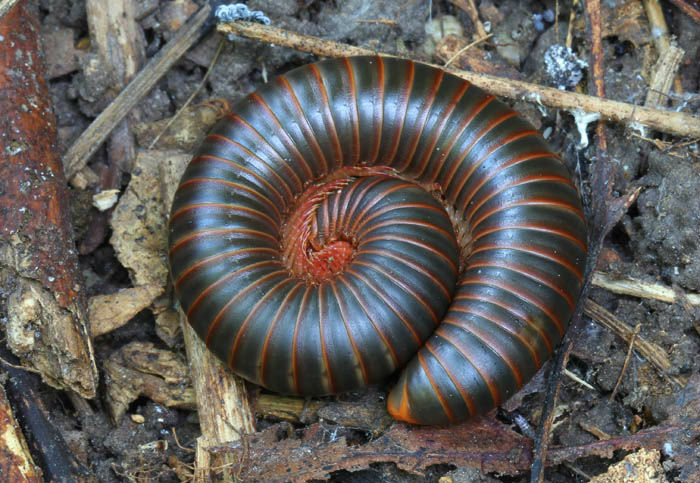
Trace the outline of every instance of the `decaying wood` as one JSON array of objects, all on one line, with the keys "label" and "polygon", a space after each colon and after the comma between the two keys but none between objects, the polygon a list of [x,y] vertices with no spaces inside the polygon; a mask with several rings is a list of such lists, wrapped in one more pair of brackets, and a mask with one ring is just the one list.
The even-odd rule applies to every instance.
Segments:
[{"label": "decaying wood", "polygon": [[106,383],[106,402],[112,419],[115,423],[119,421],[131,403],[141,396],[145,396],[158,403],[171,407],[194,409],[195,405],[194,395],[188,374],[188,368],[183,358],[173,352],[156,348],[152,343],[140,342],[132,342],[114,352],[103,364]]},{"label": "decaying wood", "polygon": [[648,19],[654,33],[652,37],[655,46],[659,54],[669,48],[670,44],[670,33],[667,26],[659,0],[643,0],[644,7],[646,11]]},{"label": "decaying wood", "polygon": [[[550,107],[572,111],[581,110],[585,112],[600,113],[603,119],[625,123],[629,125],[640,124],[659,131],[681,136],[700,137],[700,118],[683,113],[659,110],[611,100],[541,86],[534,84],[464,71],[448,67],[447,71],[492,93],[509,98],[527,101]],[[238,21],[233,23],[219,24],[217,28],[221,33],[238,35],[257,40],[285,46],[327,57],[335,57],[353,55],[390,55],[385,53],[374,51],[297,33],[284,29],[248,22]]]},{"label": "decaying wood", "polygon": [[[364,444],[350,445],[347,441],[348,431],[342,427],[317,423],[309,426],[300,434],[291,437],[284,423],[244,437],[244,441],[232,443],[212,449],[215,453],[233,455],[238,463],[233,467],[241,482],[303,482],[313,479],[325,479],[332,472],[341,470],[354,471],[366,468],[373,463],[394,462],[400,468],[412,474],[423,476],[428,466],[445,463],[461,467],[479,468],[482,472],[495,472],[512,475],[530,469],[532,462],[532,441],[492,418],[480,418],[470,423],[450,428],[411,427],[398,422],[381,435]],[[692,438],[700,434],[698,414],[690,411],[684,421],[673,421],[626,436],[612,438],[572,447],[550,447],[546,463],[548,467],[584,457],[597,456],[610,459],[615,451],[643,448],[660,449],[669,443],[675,446],[693,448]],[[686,396],[686,404],[697,404],[697,394]]]},{"label": "decaying wood", "polygon": [[[195,465],[195,481],[207,482],[212,481],[213,468],[230,466],[237,461],[227,455],[220,457],[210,457],[209,448],[227,442],[240,440],[244,434],[255,432],[255,418],[249,403],[245,382],[225,367],[206,347],[186,321],[185,316],[181,312],[181,321],[188,358],[190,362],[191,376],[196,395],[198,412],[202,436],[198,438]],[[226,479],[232,479],[230,473]]]},{"label": "decaying wood", "polygon": [[97,150],[114,128],[153,87],[156,83],[169,69],[200,37],[201,29],[208,17],[211,10],[208,4],[205,4],[146,65],[117,97],[91,124],[69,149],[63,158],[67,177],[71,178],[87,163],[91,155]]},{"label": "decaying wood", "polygon": [[[40,398],[39,379],[36,375],[18,366],[16,357],[4,347],[0,345],[0,355],[4,362],[2,366],[8,376],[5,389],[14,414],[25,433],[27,443],[35,459],[36,464],[41,466],[44,478],[40,481],[57,482],[85,482],[90,473],[70,448],[60,432],[50,419],[50,412]],[[3,481],[13,482],[6,473],[0,473]]]},{"label": "decaying wood", "polygon": [[660,284],[650,283],[640,280],[632,278],[619,279],[614,277],[610,274],[603,272],[594,272],[593,277],[592,284],[598,287],[603,288],[613,293],[657,300],[669,303],[675,303],[680,301],[680,299],[686,299],[690,305],[700,305],[700,294],[680,294],[670,288]]},{"label": "decaying wood", "polygon": [[0,474],[5,481],[20,483],[40,483],[44,481],[41,470],[35,465],[23,434],[15,418],[6,396],[4,388],[0,385]]},{"label": "decaying wood", "polygon": [[91,337],[97,337],[124,325],[141,310],[148,308],[155,299],[164,292],[164,287],[157,285],[142,285],[136,287],[123,289],[114,294],[93,296],[88,302],[89,309],[90,327]]},{"label": "decaying wood", "polygon": [[318,416],[317,412],[319,408],[324,406],[324,402],[316,399],[309,399],[271,394],[262,394],[256,399],[255,410],[257,416],[296,423],[307,423],[317,421]]},{"label": "decaying wood", "polygon": [[73,390],[87,398],[95,397],[97,372],[87,327],[86,304],[71,227],[68,193],[60,160],[56,151],[56,122],[51,109],[49,92],[42,74],[42,61],[38,48],[38,22],[23,1],[15,6],[0,20],[0,38],[4,38],[0,52],[0,64],[3,68],[0,74],[0,132],[4,138],[0,159],[0,282],[5,294],[7,321],[5,328],[8,345],[26,364],[40,371],[45,382],[54,387]]},{"label": "decaying wood", "polygon": [[[587,20],[586,24],[590,46],[589,53],[589,94],[601,98],[606,98],[605,90],[604,73],[605,72],[602,39],[601,9],[600,0],[588,0],[584,2]],[[596,138],[597,152],[599,157],[607,156],[607,139],[605,122],[602,119],[597,122],[596,129]]]},{"label": "decaying wood", "polygon": [[[109,88],[105,94],[109,100],[116,96],[140,69],[145,59],[145,38],[136,17],[136,8],[134,0],[87,0],[86,4],[87,18],[90,31],[91,44],[97,57],[96,62],[103,67],[99,71],[109,72]],[[130,172],[136,153],[136,143],[131,128],[133,116],[138,117],[138,108],[135,108],[131,116],[125,118],[116,126],[107,139],[106,165],[102,165],[99,187],[102,191],[119,188],[123,172]],[[108,233],[109,212],[93,212],[90,231],[79,248],[82,255],[86,254],[97,248],[104,240]],[[89,75],[90,69],[83,73]]]},{"label": "decaying wood", "polygon": [[661,52],[660,56],[654,67],[645,102],[645,106],[652,107],[664,107],[668,101],[668,97],[682,59],[684,55],[684,50],[672,45],[670,45],[667,49]]},{"label": "decaying wood", "polygon": [[627,481],[638,483],[666,483],[668,480],[663,476],[665,472],[660,461],[661,452],[657,449],[650,450],[642,448],[637,451],[628,455],[621,461],[609,467],[604,474],[598,475],[591,479],[589,483],[615,483]]},{"label": "decaying wood", "polygon": [[700,4],[699,6],[696,0],[695,5],[690,4],[685,0],[668,0],[675,5],[694,20],[696,22],[700,23]]},{"label": "decaying wood", "polygon": [[133,0],[86,0],[86,8],[91,44],[105,66],[109,66],[113,74],[112,79],[115,84],[114,88],[120,90],[130,81],[140,68],[145,58],[145,39],[136,18],[136,8]]}]

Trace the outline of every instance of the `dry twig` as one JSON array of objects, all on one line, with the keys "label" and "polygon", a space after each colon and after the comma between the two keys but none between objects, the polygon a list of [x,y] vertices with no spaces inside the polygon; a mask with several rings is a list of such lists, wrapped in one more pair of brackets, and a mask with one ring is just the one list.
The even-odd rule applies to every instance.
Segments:
[{"label": "dry twig", "polygon": [[[516,99],[520,99],[559,109],[600,113],[602,118],[619,122],[645,125],[653,129],[681,136],[695,137],[700,136],[700,118],[683,113],[658,110],[571,92],[562,91],[529,83],[469,72],[453,68],[445,70],[473,84],[497,95]],[[239,21],[233,23],[219,24],[218,29],[221,33],[238,35],[260,41],[288,47],[326,57],[337,57],[357,55],[390,55],[316,37],[299,34],[288,30],[249,22]]]},{"label": "dry twig", "polygon": [[493,36],[493,34],[489,34],[485,36],[468,44],[462,48],[446,61],[442,69],[446,68],[456,59],[470,48],[484,41]]},{"label": "dry twig", "polygon": [[[632,278],[628,278],[620,280],[613,277],[607,273],[598,271],[593,273],[592,282],[593,285],[607,290],[614,293],[656,300],[669,303],[675,303],[679,301],[678,294],[672,289],[663,285],[645,282],[641,280]],[[700,305],[700,295],[696,294],[682,294],[691,305]]]},{"label": "dry twig", "polygon": [[[605,98],[604,65],[603,61],[604,59],[602,43],[602,33],[600,0],[587,0],[584,4],[587,20],[587,26],[590,44],[590,65],[589,92],[600,98]],[[607,150],[606,126],[602,119],[597,122],[596,128],[598,156],[603,158]]]},{"label": "dry twig", "polygon": [[684,0],[668,0],[675,5],[689,16],[696,22],[700,23],[700,8],[696,7]]},{"label": "dry twig", "polygon": [[639,333],[641,326],[640,324],[637,324],[632,335],[630,339],[629,344],[628,350],[621,370],[617,381],[609,398],[609,401],[612,402],[621,383],[624,375],[627,369],[634,345],[635,340]]},{"label": "dry twig", "polygon": [[[625,323],[601,306],[590,299],[585,300],[585,314],[595,321],[608,328],[628,343],[632,340],[634,333],[634,329]],[[667,371],[671,368],[671,364],[665,351],[657,345],[646,340],[639,335],[634,341],[634,349],[638,351],[640,355],[653,364],[659,371],[663,375],[680,387],[684,387],[684,382],[674,376],[667,375]]]},{"label": "dry twig", "polygon": [[199,39],[200,29],[208,17],[211,10],[206,3],[176,34],[146,65],[117,97],[90,125],[68,150],[63,159],[66,175],[69,179],[86,165],[89,159],[107,137],[113,129],[152,88],[155,84],[184,53]]},{"label": "dry twig", "polygon": [[574,381],[590,390],[591,390],[595,391],[595,387],[594,387],[590,384],[572,372],[568,369],[564,368],[563,371],[565,375]]},{"label": "dry twig", "polygon": [[650,107],[662,107],[667,103],[669,94],[685,51],[671,44],[666,50],[662,51],[654,67],[654,71],[651,76],[645,102],[645,106]]},{"label": "dry twig", "polygon": [[644,5],[650,25],[651,30],[654,32],[653,38],[656,49],[659,54],[666,50],[670,47],[670,35],[667,24],[664,17],[659,0],[643,0]]}]

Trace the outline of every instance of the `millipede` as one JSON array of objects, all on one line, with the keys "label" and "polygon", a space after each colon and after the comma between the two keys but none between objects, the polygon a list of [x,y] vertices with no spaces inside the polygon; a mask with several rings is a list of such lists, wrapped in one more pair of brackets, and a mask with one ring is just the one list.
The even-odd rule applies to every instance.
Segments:
[{"label": "millipede", "polygon": [[520,389],[551,355],[566,330],[583,284],[587,231],[580,196],[566,166],[534,128],[512,109],[468,82],[436,68],[408,60],[378,57],[352,57],[327,60],[296,68],[248,95],[213,129],[187,167],[174,198],[169,225],[169,260],[174,290],[191,326],[220,359],[241,377],[278,393],[317,396],[344,392],[382,381],[401,368],[398,380],[388,397],[388,410],[394,418],[416,424],[454,424],[495,408]]}]

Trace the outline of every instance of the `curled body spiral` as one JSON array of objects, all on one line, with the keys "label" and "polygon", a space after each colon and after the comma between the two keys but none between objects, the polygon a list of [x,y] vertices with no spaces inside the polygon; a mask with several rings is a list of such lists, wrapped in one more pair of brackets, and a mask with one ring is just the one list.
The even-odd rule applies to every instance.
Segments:
[{"label": "curled body spiral", "polygon": [[395,418],[418,424],[450,424],[492,409],[515,393],[547,360],[564,333],[581,289],[586,252],[586,227],[579,195],[566,168],[533,127],[501,102],[459,78],[430,67],[405,60],[374,57],[359,57],[324,61],[292,70],[247,97],[209,134],[183,176],[171,210],[169,258],[175,291],[192,326],[212,351],[242,377],[280,393],[320,396],[355,389],[381,380],[403,366],[401,375],[389,398],[389,410]]}]

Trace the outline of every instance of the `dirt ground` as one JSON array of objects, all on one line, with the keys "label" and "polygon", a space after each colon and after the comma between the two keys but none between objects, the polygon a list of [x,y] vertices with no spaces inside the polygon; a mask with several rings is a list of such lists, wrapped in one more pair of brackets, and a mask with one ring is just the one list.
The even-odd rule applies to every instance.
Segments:
[{"label": "dirt ground", "polygon": [[[566,368],[580,381],[565,376],[557,401],[550,444],[557,447],[583,446],[609,438],[626,437],[668,422],[679,409],[678,395],[693,392],[686,385],[698,384],[700,371],[700,306],[681,299],[674,303],[615,293],[595,285],[588,297],[638,332],[636,336],[661,349],[670,364],[663,372],[635,350],[628,359],[629,343],[586,315]],[[124,401],[115,421],[113,368],[135,341],[167,353],[172,364],[187,364],[181,334],[156,325],[153,310],[143,309],[122,326],[93,339],[100,378],[99,395],[82,406],[63,392],[42,385],[41,397],[72,451],[100,483],[185,481],[194,458],[193,449],[200,432],[196,410],[183,403],[169,407],[141,392]],[[597,270],[621,279],[629,277],[671,288],[681,294],[700,293],[700,153],[697,141],[616,123],[606,123],[607,158],[613,169],[613,196],[619,196],[641,187],[640,195],[606,237]],[[476,28],[458,1],[438,0],[249,0],[248,8],[262,11],[276,27],[422,60],[443,63],[435,49],[448,33],[472,41]],[[64,152],[116,95],[112,74],[96,66],[84,0],[40,0],[42,35],[49,49],[71,47],[69,54],[49,53],[50,90],[59,130],[59,148]],[[566,41],[572,2],[560,2],[557,17],[555,0],[476,1],[479,17],[493,36],[476,46],[494,73],[548,86],[555,84],[542,59],[550,45]],[[89,296],[107,295],[137,285],[133,268],[124,266],[125,249],[116,241],[119,207],[100,213],[92,204],[92,195],[103,189],[117,189],[122,197],[131,181],[143,177],[135,160],[110,154],[112,146],[99,149],[88,165],[99,178],[83,188],[71,187],[73,220],[82,271]],[[638,0],[606,0],[602,2],[604,80],[606,97],[642,106],[657,55],[644,9]],[[191,104],[197,107],[215,98],[233,104],[275,75],[318,59],[315,55],[252,40],[238,38],[225,42],[209,77]],[[318,423],[352,447],[378,440],[390,423],[383,409],[388,385],[361,393],[323,399],[315,413],[302,421],[285,422],[258,409],[257,431],[273,428],[282,440],[298,438],[305,427]],[[220,35],[212,31],[167,72],[128,118],[136,137],[136,152],[148,149],[160,120],[172,117],[201,82],[219,46]],[[585,147],[571,112],[505,99],[549,136],[548,140],[573,169],[589,204],[593,171],[600,164],[595,122],[587,126],[588,143]],[[502,474],[457,466],[447,459],[416,475],[389,459],[354,469],[331,471],[329,479],[336,482],[529,482],[529,470]],[[671,4],[660,2],[674,43],[684,51],[671,97],[664,97],[662,107],[700,116],[700,24]],[[154,55],[197,8],[190,0],[144,0],[138,21],[147,57]],[[517,433],[530,438],[542,415],[546,379],[542,376],[526,394],[491,416]],[[545,473],[546,482],[587,481],[634,451],[620,449],[603,455],[591,455],[550,466]],[[658,478],[640,481],[700,481],[698,469],[691,470],[692,458],[677,459],[669,447],[657,454]],[[571,28],[573,50],[588,63],[590,44],[584,12],[577,6]],[[154,147],[192,153],[205,128],[186,139],[164,135]],[[567,89],[588,93],[589,70],[584,70],[582,81]],[[360,417],[342,413],[354,404],[366,410]],[[249,389],[253,406],[262,395],[252,385]],[[696,432],[685,449],[700,446]],[[141,200],[141,211],[149,211],[149,200]],[[624,376],[615,388],[626,361]]]}]

